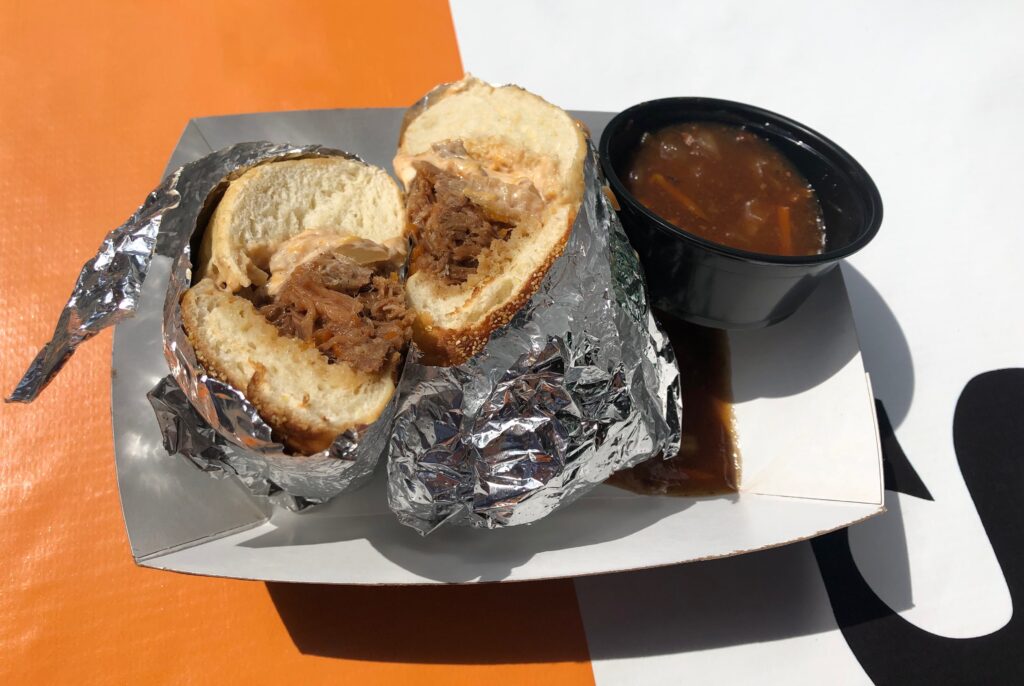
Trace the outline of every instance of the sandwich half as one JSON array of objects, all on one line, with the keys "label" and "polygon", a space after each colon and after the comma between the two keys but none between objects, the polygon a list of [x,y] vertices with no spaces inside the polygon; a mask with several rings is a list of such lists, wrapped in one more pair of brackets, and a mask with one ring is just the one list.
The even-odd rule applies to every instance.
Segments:
[{"label": "sandwich half", "polygon": [[197,260],[195,284],[182,296],[181,307],[185,331],[207,373],[241,390],[275,432],[275,436],[295,452],[311,454],[328,448],[341,432],[363,429],[378,419],[392,397],[405,348],[411,334],[412,315],[407,311],[404,285],[397,274],[408,250],[401,190],[382,169],[339,156],[270,162],[250,169],[231,182],[209,221]]},{"label": "sandwich half", "polygon": [[482,350],[494,330],[505,325],[536,291],[552,263],[562,254],[583,199],[586,140],[580,125],[561,109],[516,86],[494,87],[468,76],[462,80],[437,89],[407,115],[393,167],[407,190],[406,211],[414,241],[406,286],[408,302],[414,313],[413,336],[428,365],[458,365]]}]

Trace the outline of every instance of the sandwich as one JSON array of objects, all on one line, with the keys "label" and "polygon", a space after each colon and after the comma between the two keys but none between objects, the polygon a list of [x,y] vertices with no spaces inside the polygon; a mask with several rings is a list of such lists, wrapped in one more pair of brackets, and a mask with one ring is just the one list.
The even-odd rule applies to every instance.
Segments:
[{"label": "sandwich", "polygon": [[189,340],[206,372],[241,391],[272,429],[276,438],[295,453],[312,454],[327,449],[340,433],[363,430],[379,418],[393,395],[412,323],[399,270],[407,255],[406,223],[400,188],[383,170],[346,157],[314,157],[272,162],[253,167],[231,181],[209,220],[196,261],[194,283],[181,299],[182,320]]},{"label": "sandwich", "polygon": [[405,290],[413,318],[413,338],[426,364],[448,366],[461,364],[480,351],[495,330],[505,325],[536,292],[548,270],[565,248],[583,197],[586,141],[582,128],[565,111],[516,86],[493,87],[475,78],[469,77],[433,91],[421,106],[413,108],[405,119],[393,167],[407,191],[406,212],[413,241]]}]

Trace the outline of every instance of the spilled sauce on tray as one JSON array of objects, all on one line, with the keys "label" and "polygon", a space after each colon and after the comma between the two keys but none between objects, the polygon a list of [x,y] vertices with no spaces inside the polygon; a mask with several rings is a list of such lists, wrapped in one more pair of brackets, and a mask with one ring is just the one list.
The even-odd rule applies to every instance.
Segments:
[{"label": "spilled sauce on tray", "polygon": [[674,457],[665,461],[656,457],[629,469],[618,472],[608,480],[608,484],[643,494],[687,496],[719,495],[738,491],[739,459],[731,397],[730,361],[727,334],[723,331],[687,323],[660,313],[655,314],[671,340],[680,367],[683,407],[681,451]]}]

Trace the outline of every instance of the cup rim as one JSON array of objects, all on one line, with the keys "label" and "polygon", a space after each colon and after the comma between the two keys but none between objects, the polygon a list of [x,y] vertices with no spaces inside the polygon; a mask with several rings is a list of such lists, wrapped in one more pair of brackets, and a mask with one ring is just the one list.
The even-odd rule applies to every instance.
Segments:
[{"label": "cup rim", "polygon": [[[874,182],[860,163],[836,143],[818,132],[786,116],[748,104],[715,98],[683,96],[643,101],[621,111],[611,119],[602,132],[598,150],[602,168],[608,181],[616,195],[630,205],[661,231],[673,237],[691,241],[707,250],[739,260],[777,265],[805,265],[826,264],[847,257],[860,250],[874,238],[881,225],[883,213],[881,196]],[[787,256],[753,252],[727,246],[707,240],[669,222],[655,213],[638,200],[623,184],[610,160],[609,149],[612,138],[630,118],[649,109],[668,105],[673,106],[680,111],[714,109],[724,110],[757,124],[768,124],[799,135],[803,143],[829,161],[838,160],[837,169],[843,169],[845,175],[853,178],[868,210],[867,226],[853,241],[839,248],[808,256]]]}]

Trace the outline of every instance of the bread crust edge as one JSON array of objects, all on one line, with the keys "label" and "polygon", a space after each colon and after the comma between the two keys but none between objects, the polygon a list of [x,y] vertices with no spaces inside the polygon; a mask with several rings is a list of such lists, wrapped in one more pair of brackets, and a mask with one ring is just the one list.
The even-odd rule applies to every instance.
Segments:
[{"label": "bread crust edge", "polygon": [[530,276],[514,298],[490,312],[479,323],[464,329],[449,329],[434,327],[429,314],[418,312],[414,323],[412,339],[422,353],[421,363],[434,366],[455,366],[463,363],[483,350],[494,331],[506,325],[515,315],[536,293],[551,267],[562,255],[570,237],[579,208],[569,216],[566,228],[555,247],[550,251],[545,260]]},{"label": "bread crust edge", "polygon": [[[481,351],[486,345],[494,331],[506,325],[537,291],[541,283],[555,261],[563,254],[584,199],[585,168],[588,146],[588,135],[581,123],[566,112],[575,129],[579,148],[573,166],[573,183],[574,208],[568,217],[566,229],[543,263],[534,271],[514,298],[492,311],[474,326],[455,330],[435,327],[429,314],[418,311],[413,330],[413,341],[421,351],[423,364],[438,366],[453,366],[461,364]],[[497,88],[468,75],[461,80],[437,86],[422,99],[407,110],[400,129],[397,151],[400,155],[404,148],[406,130],[413,121],[437,103],[476,83],[481,83],[493,89]],[[547,106],[558,108],[543,98],[516,84],[509,84],[502,87],[511,87],[539,100]]]},{"label": "bread crust edge", "polygon": [[[245,397],[257,410],[262,418],[279,436],[286,447],[293,451],[307,455],[315,454],[329,448],[339,434],[352,430],[360,431],[381,417],[394,392],[377,408],[370,412],[366,422],[355,422],[330,428],[316,427],[308,423],[292,419],[287,413],[275,408],[267,385],[259,382],[261,366],[258,362],[253,362],[257,371],[247,380],[237,375],[229,374],[216,362],[216,358],[202,339],[194,333],[200,329],[194,313],[194,308],[187,305],[195,296],[190,288],[183,295],[180,303],[183,327],[200,363],[207,375],[225,381],[243,393]],[[395,377],[396,366],[392,365],[381,374]],[[226,295],[232,295],[222,291]]]}]

